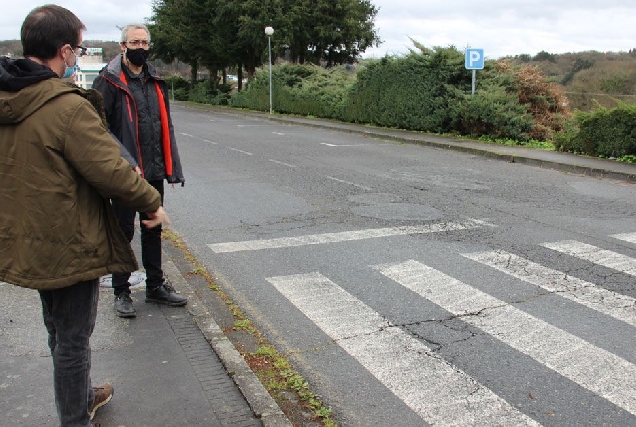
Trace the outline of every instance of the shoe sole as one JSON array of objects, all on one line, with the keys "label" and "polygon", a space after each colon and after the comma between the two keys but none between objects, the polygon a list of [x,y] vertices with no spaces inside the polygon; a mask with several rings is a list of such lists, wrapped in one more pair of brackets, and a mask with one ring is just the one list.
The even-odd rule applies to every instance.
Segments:
[{"label": "shoe sole", "polygon": [[114,393],[112,394],[110,394],[108,398],[94,407],[92,412],[89,412],[89,417],[91,421],[94,417],[97,410],[98,409],[109,403],[112,398]]},{"label": "shoe sole", "polygon": [[170,306],[174,307],[183,306],[187,304],[187,300],[186,300],[182,302],[169,302],[162,300],[154,299],[146,297],[145,302],[150,303],[154,303],[162,305]]},{"label": "shoe sole", "polygon": [[116,310],[116,315],[121,318],[135,318],[136,316],[136,312],[128,313],[124,313],[117,311]]}]

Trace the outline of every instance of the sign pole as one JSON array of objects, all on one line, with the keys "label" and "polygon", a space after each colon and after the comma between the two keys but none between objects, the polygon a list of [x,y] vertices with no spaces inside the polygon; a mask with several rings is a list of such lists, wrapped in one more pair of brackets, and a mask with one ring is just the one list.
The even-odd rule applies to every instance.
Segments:
[{"label": "sign pole", "polygon": [[483,49],[477,49],[467,48],[465,55],[465,68],[468,70],[472,70],[472,92],[471,96],[474,96],[476,89],[476,70],[484,68],[484,64],[485,60],[484,53]]}]

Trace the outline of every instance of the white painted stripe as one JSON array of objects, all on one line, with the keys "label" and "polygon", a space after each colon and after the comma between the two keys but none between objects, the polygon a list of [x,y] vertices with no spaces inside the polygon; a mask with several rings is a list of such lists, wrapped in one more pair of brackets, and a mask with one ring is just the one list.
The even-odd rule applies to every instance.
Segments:
[{"label": "white painted stripe", "polygon": [[610,236],[612,237],[621,240],[636,244],[636,233],[620,233],[622,234],[617,234]]},{"label": "white painted stripe", "polygon": [[210,141],[206,139],[202,140],[207,143],[214,144],[212,145],[216,145],[219,143],[211,141]]},{"label": "white painted stripe", "polygon": [[354,147],[363,146],[367,144],[337,144],[325,143],[321,143],[321,145],[324,145],[330,147]]},{"label": "white painted stripe", "polygon": [[367,191],[372,191],[372,189],[368,187],[362,185],[347,181],[343,180],[330,176],[326,176],[327,178],[332,180],[338,182],[354,186],[355,187],[363,189]]},{"label": "white painted stripe", "polygon": [[286,166],[290,168],[296,168],[297,166],[283,162],[272,159],[269,159],[269,161],[280,165]]},{"label": "white painted stripe", "polygon": [[630,412],[636,415],[636,366],[621,358],[603,349],[596,347],[582,339],[551,325],[483,292],[430,267],[413,260],[400,264],[375,266],[381,273],[434,303],[456,316],[461,316],[463,321],[480,329],[515,349],[531,357],[556,372]]},{"label": "white painted stripe", "polygon": [[632,276],[636,276],[636,259],[627,256],[619,253],[599,248],[595,246],[571,240],[552,243],[545,243],[541,245],[545,247],[563,253],[603,266],[613,269]]},{"label": "white painted stripe", "polygon": [[535,421],[521,413],[491,391],[434,353],[423,343],[389,322],[362,302],[319,273],[267,278],[269,282],[344,350],[353,357],[385,386],[428,423],[435,425],[538,425]]},{"label": "white painted stripe", "polygon": [[503,251],[492,251],[488,252],[461,254],[463,256],[494,268],[516,278],[535,285],[566,298],[636,327],[636,299],[597,287],[592,283],[570,276],[560,271],[548,268],[516,255]]},{"label": "white painted stripe", "polygon": [[180,132],[181,135],[193,138],[194,136],[190,134],[186,133]]},{"label": "white painted stripe", "polygon": [[230,150],[234,151],[251,156],[253,155],[253,153],[245,151],[235,148],[229,147]]},{"label": "white painted stripe", "polygon": [[223,253],[252,250],[272,249],[341,242],[403,235],[475,229],[481,226],[479,222],[471,220],[463,223],[444,223],[430,224],[418,226],[409,226],[374,229],[309,235],[294,237],[288,237],[265,240],[254,240],[239,242],[227,242],[207,245],[211,250],[217,253]]}]

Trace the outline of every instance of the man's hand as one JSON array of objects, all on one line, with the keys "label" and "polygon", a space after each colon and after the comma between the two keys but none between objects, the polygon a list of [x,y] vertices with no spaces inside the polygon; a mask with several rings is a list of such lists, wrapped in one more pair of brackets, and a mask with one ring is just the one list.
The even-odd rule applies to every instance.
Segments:
[{"label": "man's hand", "polygon": [[142,223],[148,228],[153,228],[163,223],[167,225],[170,224],[170,220],[168,216],[163,207],[159,207],[155,212],[147,214],[149,218],[148,220],[142,220]]},{"label": "man's hand", "polygon": [[137,173],[139,175],[143,174],[142,173],[142,172],[139,166],[137,166],[133,168],[133,171]]}]

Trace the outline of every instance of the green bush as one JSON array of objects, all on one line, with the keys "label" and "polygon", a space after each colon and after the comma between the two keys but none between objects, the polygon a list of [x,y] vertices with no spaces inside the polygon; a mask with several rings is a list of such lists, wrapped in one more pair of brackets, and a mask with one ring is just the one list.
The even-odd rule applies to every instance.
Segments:
[{"label": "green bush", "polygon": [[178,75],[172,75],[165,78],[166,83],[169,91],[174,91],[171,97],[173,97],[175,100],[184,101],[188,100],[188,94],[190,85],[189,82]]},{"label": "green bush", "polygon": [[481,137],[485,136],[491,139],[509,139],[522,142],[528,140],[534,123],[531,115],[526,112],[526,108],[519,104],[517,95],[508,93],[503,87],[494,87],[487,90],[480,91],[473,96],[464,96],[452,110],[453,118],[453,129],[459,133],[473,137]]},{"label": "green bush", "polygon": [[[355,75],[349,72],[343,67],[336,67],[327,69],[314,65],[283,64],[272,69],[272,90],[273,108],[276,112],[331,118],[342,118],[344,105],[347,94],[347,90],[355,79]],[[229,103],[233,106],[265,111],[269,110],[269,70],[262,69],[257,71],[255,75],[250,81],[246,89],[233,95]]]},{"label": "green bush", "polygon": [[577,112],[572,122],[568,124],[567,129],[555,138],[555,146],[558,150],[605,157],[620,157],[636,155],[636,106],[623,103],[618,101],[619,107],[610,109],[599,107],[593,112]]},{"label": "green bush", "polygon": [[[276,112],[337,119],[350,122],[436,133],[456,133],[493,140],[506,139],[521,142],[551,140],[555,132],[561,131],[570,115],[568,103],[563,91],[533,67],[514,67],[504,61],[486,61],[485,69],[480,71],[475,96],[471,96],[472,73],[464,67],[465,54],[454,47],[429,49],[415,42],[415,49],[405,56],[385,57],[378,60],[368,60],[357,66],[357,73],[351,73],[352,66],[327,69],[313,65],[286,64],[275,66],[272,71],[273,108]],[[233,94],[229,101],[231,106],[265,111],[269,111],[269,69],[261,68],[251,78],[244,91]]]},{"label": "green bush", "polygon": [[194,102],[217,105],[228,105],[228,101],[230,97],[230,93],[232,86],[228,84],[221,84],[215,79],[209,79],[197,83],[194,88],[190,90],[188,100]]},{"label": "green bush", "polygon": [[369,62],[358,74],[357,82],[353,85],[349,94],[346,111],[349,121],[375,124],[380,126],[432,132],[446,132],[451,131],[452,118],[449,109],[465,92],[470,91],[472,81],[471,73],[464,69],[464,55],[453,47],[430,50],[418,46],[422,53],[412,52],[404,57],[385,57],[379,60]]}]

